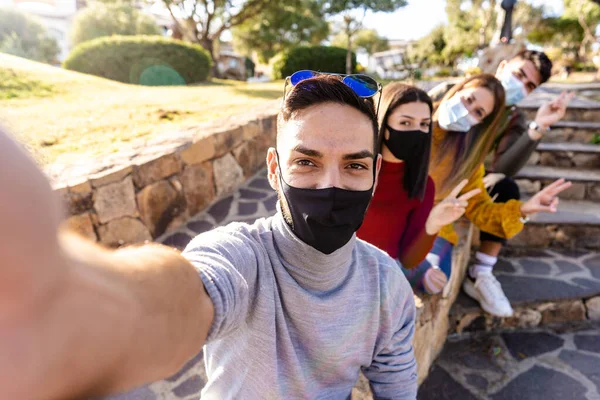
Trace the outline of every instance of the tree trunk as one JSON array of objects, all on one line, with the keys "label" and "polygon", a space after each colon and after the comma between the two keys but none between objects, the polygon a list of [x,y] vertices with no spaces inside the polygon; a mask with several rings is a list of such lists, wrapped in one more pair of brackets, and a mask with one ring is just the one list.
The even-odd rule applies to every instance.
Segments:
[{"label": "tree trunk", "polygon": [[207,37],[203,37],[200,41],[201,46],[208,51],[210,55],[213,62],[211,73],[212,77],[219,77],[218,66],[218,54],[216,54],[215,49],[214,43],[213,39]]},{"label": "tree trunk", "polygon": [[352,18],[347,14],[344,18],[346,25],[347,44],[346,67],[346,74],[352,74],[352,34],[353,34],[351,26],[352,22]]}]

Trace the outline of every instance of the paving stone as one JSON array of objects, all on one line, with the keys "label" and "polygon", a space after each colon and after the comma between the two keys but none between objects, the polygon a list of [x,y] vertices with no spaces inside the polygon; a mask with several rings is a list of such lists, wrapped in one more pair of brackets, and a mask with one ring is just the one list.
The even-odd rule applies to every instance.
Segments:
[{"label": "paving stone", "polygon": [[256,213],[258,209],[258,204],[256,203],[239,202],[238,205],[238,213],[240,216],[244,216],[251,215]]},{"label": "paving stone", "polygon": [[595,278],[600,279],[600,255],[598,255],[585,261],[584,262],[583,264],[589,269],[591,273]]},{"label": "paving stone", "polygon": [[106,400],[157,400],[157,395],[149,388],[145,386],[133,390],[126,393],[111,396],[104,399]]},{"label": "paving stone", "polygon": [[553,251],[555,251],[559,254],[560,254],[566,257],[578,259],[579,258],[586,255],[589,255],[590,252],[585,250],[577,249],[557,249]]},{"label": "paving stone", "polygon": [[225,198],[212,205],[208,211],[208,213],[215,219],[216,223],[220,223],[229,215],[230,211],[233,201],[233,196],[229,196]]},{"label": "paving stone", "polygon": [[577,272],[581,272],[582,268],[578,265],[568,261],[562,260],[558,260],[554,262],[556,264],[560,271],[559,275],[563,275],[565,274]]},{"label": "paving stone", "polygon": [[274,190],[272,189],[268,180],[266,177],[260,177],[262,178],[256,178],[247,186],[260,189],[270,190]]},{"label": "paving stone", "polygon": [[513,357],[517,360],[521,360],[526,358],[533,357],[549,352],[553,351],[563,346],[564,340],[557,336],[543,332],[538,333],[530,332],[512,332],[502,334],[505,343]]},{"label": "paving stone", "polygon": [[589,279],[581,278],[573,278],[571,281],[574,283],[578,284],[590,289],[595,289],[596,293],[600,294],[600,282],[598,281],[594,281]]},{"label": "paving stone", "polygon": [[205,383],[203,379],[198,375],[194,375],[172,390],[172,391],[177,397],[182,398],[189,396],[193,394],[198,394],[201,390]]},{"label": "paving stone", "polygon": [[[574,338],[575,346],[576,344],[577,349],[596,353],[600,353],[600,335],[576,335]],[[600,365],[600,359],[599,361],[599,367]]]},{"label": "paving stone", "polygon": [[545,300],[549,301],[576,298],[578,299],[593,296],[597,290],[571,285],[562,281],[539,277],[527,277],[504,275],[500,275],[497,277],[500,282],[504,291],[511,303],[518,303],[537,302]]},{"label": "paving stone", "polygon": [[587,391],[584,386],[572,378],[557,371],[542,367],[536,365],[527,371],[519,375],[500,391],[489,397],[494,400],[538,400],[561,399],[584,399]]},{"label": "paving stone", "polygon": [[524,269],[527,274],[540,275],[549,275],[552,267],[545,262],[537,260],[527,259],[522,259],[520,262]]},{"label": "paving stone", "polygon": [[511,273],[515,273],[516,269],[515,268],[511,262],[504,259],[499,259],[495,266],[494,267],[494,271],[498,272]]},{"label": "paving stone", "polygon": [[185,364],[179,372],[170,377],[164,380],[171,382],[175,382],[179,380],[186,373],[194,367],[198,366],[202,369],[204,368],[203,361],[203,351],[200,351],[197,355]]},{"label": "paving stone", "polygon": [[426,380],[420,385],[417,397],[418,400],[454,400],[458,399],[463,400],[477,400],[477,398],[461,385],[452,378],[448,373],[438,366],[434,366]]},{"label": "paving stone", "polygon": [[169,236],[162,240],[162,242],[164,245],[176,248],[181,251],[185,248],[192,238],[186,234],[181,232],[177,232]]},{"label": "paving stone", "polygon": [[268,193],[256,191],[249,189],[245,189],[241,188],[243,189],[239,189],[240,197],[241,199],[252,200],[259,200],[267,198],[269,195]]},{"label": "paving stone", "polygon": [[600,321],[600,296],[586,300],[585,304],[587,313],[588,320],[589,319],[593,321]]},{"label": "paving stone", "polygon": [[276,195],[273,196],[265,200],[263,203],[268,212],[275,212],[276,210],[276,205],[278,200]]},{"label": "paving stone", "polygon": [[[583,374],[596,385],[597,388],[600,392],[600,358],[596,356],[593,356],[570,350],[564,350],[560,352],[559,358],[566,363]],[[554,388],[558,389],[555,383]]]},{"label": "paving stone", "polygon": [[480,390],[484,392],[487,391],[488,386],[489,384],[487,379],[479,375],[472,374],[468,374],[467,373],[466,378],[467,383]]},{"label": "paving stone", "polygon": [[[498,356],[494,355],[494,348],[501,348],[502,344],[498,338],[493,336],[479,338],[472,338],[471,340],[449,341],[446,344],[439,358],[442,360],[450,362],[459,366],[484,371],[501,372],[502,370],[497,361]],[[502,357],[501,353],[499,356]]]},{"label": "paving stone", "polygon": [[193,221],[189,223],[188,223],[187,227],[191,230],[197,234],[200,234],[210,230],[214,228],[214,225],[206,221],[199,220],[201,221]]}]

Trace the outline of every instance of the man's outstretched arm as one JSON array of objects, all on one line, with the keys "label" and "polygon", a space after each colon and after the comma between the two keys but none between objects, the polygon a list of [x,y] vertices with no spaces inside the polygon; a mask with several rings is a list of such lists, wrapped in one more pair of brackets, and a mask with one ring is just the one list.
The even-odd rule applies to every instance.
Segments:
[{"label": "man's outstretched arm", "polygon": [[107,250],[66,232],[59,232],[60,209],[44,175],[6,133],[0,132],[0,399],[43,400],[85,398],[124,390],[171,375],[199,351],[204,343],[214,315],[213,306],[194,267],[174,250],[158,245],[135,247],[115,251]]}]

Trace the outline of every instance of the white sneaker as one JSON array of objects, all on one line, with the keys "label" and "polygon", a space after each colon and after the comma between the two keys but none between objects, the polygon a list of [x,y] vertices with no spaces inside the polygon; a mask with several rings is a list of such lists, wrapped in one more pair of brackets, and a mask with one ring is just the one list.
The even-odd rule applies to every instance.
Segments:
[{"label": "white sneaker", "polygon": [[491,272],[480,272],[475,282],[471,278],[467,276],[463,283],[463,290],[471,297],[477,300],[485,311],[495,316],[502,317],[511,317],[514,313],[509,301],[503,291],[499,282]]}]

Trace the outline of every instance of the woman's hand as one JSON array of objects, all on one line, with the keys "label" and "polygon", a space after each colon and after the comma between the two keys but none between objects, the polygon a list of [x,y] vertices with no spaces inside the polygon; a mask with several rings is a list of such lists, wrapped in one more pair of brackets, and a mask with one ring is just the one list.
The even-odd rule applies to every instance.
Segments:
[{"label": "woman's hand", "polygon": [[481,189],[475,189],[468,192],[457,198],[469,181],[465,179],[457,186],[453,190],[446,198],[432,209],[425,225],[425,228],[428,235],[437,235],[443,227],[454,222],[464,214],[468,204],[468,200],[481,192]]},{"label": "woman's hand", "polygon": [[553,213],[557,211],[559,200],[557,195],[571,186],[571,182],[565,181],[565,179],[559,179],[536,194],[521,206],[521,214],[526,217],[541,212],[546,212]]},{"label": "woman's hand", "polygon": [[488,173],[483,179],[484,187],[489,190],[491,188],[495,186],[495,185],[506,177],[504,174],[500,173]]}]

